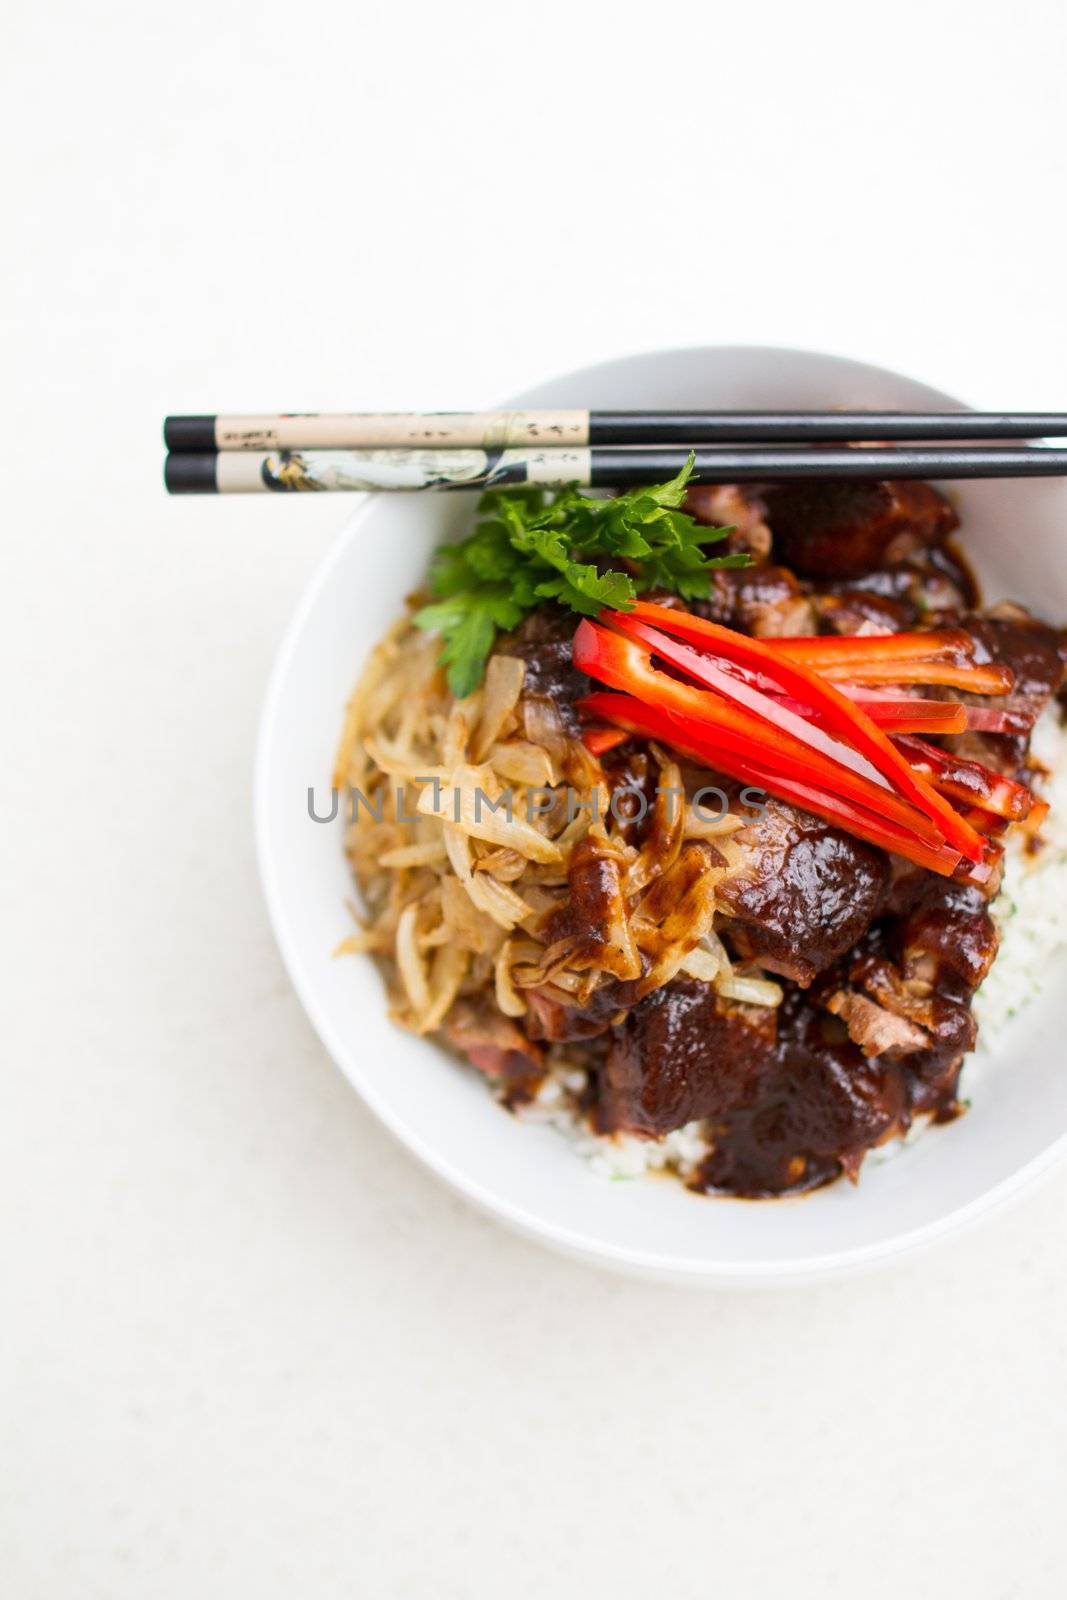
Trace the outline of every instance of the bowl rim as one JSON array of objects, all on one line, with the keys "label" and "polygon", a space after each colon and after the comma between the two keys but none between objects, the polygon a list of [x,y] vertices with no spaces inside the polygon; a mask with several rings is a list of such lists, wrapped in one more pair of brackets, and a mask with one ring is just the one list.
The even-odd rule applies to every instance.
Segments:
[{"label": "bowl rim", "polygon": [[[562,1227],[490,1191],[433,1147],[390,1106],[388,1098],[350,1056],[349,1042],[335,1029],[318,998],[298,940],[288,922],[269,837],[267,790],[285,685],[308,619],[380,497],[372,493],[346,518],[322,560],[313,571],[286,626],[273,661],[259,719],[252,779],[253,828],[258,871],[270,925],[288,977],[313,1028],[333,1063],[382,1125],[432,1172],[482,1212],[528,1238],[583,1261],[656,1279],[724,1288],[759,1288],[825,1280],[888,1263],[962,1230],[1015,1197],[1048,1172],[1067,1154],[1067,1130],[1015,1171],[969,1201],[907,1231],[876,1243],[750,1263],[722,1262],[613,1243],[584,1234],[580,1225]],[[811,356],[825,363],[868,370],[932,387],[906,373],[862,360],[797,346],[747,344],[675,346],[637,351],[555,375],[561,381],[644,358],[751,353]],[[775,1203],[802,1204],[807,1197],[799,1195]],[[716,1196],[716,1204],[750,1204]]]}]

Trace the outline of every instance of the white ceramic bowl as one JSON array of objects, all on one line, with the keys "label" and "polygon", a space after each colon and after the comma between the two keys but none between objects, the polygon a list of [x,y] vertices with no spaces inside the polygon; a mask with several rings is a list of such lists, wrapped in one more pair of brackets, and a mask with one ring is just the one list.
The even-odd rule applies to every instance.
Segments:
[{"label": "white ceramic bowl", "polygon": [[[471,496],[380,496],[361,504],[310,584],[282,644],[263,711],[255,778],[255,816],[260,870],[274,930],[292,981],[327,1050],[372,1110],[423,1162],[475,1204],[534,1239],[591,1262],[677,1283],[756,1286],[826,1276],[884,1260],[959,1226],[1007,1197],[1051,1162],[1067,1141],[1067,1079],[1061,1060],[1065,1008],[1050,997],[1024,1011],[999,1058],[984,1071],[972,1111],[947,1128],[932,1130],[890,1162],[867,1169],[857,1189],[843,1182],[799,1199],[759,1203],[696,1196],[662,1178],[615,1183],[596,1176],[553,1130],[517,1122],[495,1105],[480,1079],[433,1045],[400,1032],[386,1019],[380,977],[369,958],[333,959],[330,952],[352,926],[344,903],[353,893],[342,851],[341,824],[314,824],[306,809],[309,785],[325,798],[343,708],[369,648],[419,581],[436,542],[470,518]],[[608,408],[795,407],[958,408],[958,403],[934,389],[882,369],[802,351],[744,347],[677,350],[632,357],[575,372],[515,399],[518,405],[590,405]],[[1015,595],[1051,618],[1067,618],[1067,587],[1062,558],[1067,492],[1058,480],[978,482],[953,489],[987,600]]]}]

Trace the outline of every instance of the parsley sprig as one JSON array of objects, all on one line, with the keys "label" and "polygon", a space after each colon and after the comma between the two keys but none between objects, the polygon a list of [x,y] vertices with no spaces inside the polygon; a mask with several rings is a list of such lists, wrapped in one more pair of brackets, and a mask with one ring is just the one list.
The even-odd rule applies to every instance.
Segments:
[{"label": "parsley sprig", "polygon": [[439,548],[431,566],[429,585],[437,599],[414,615],[416,625],[443,635],[442,660],[453,695],[461,699],[477,687],[498,633],[515,628],[527,613],[549,600],[582,615],[594,615],[604,608],[630,610],[637,595],[652,589],[666,590],[690,600],[708,596],[712,568],[745,566],[749,558],[742,553],[708,558],[701,547],[721,541],[732,529],[703,526],[680,509],[693,468],[692,457],[668,484],[640,488],[611,499],[593,499],[570,486],[548,499],[541,489],[490,490],[481,498],[477,526],[465,540]]}]

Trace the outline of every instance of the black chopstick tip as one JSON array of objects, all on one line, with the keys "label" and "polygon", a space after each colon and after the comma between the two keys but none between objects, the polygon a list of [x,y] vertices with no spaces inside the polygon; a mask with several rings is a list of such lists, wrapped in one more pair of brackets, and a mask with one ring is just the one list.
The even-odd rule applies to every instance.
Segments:
[{"label": "black chopstick tip", "polygon": [[164,479],[167,492],[173,495],[216,493],[218,489],[215,454],[202,454],[170,454],[166,457],[164,467]]},{"label": "black chopstick tip", "polygon": [[164,442],[168,450],[176,452],[191,452],[214,451],[216,447],[216,415],[178,415],[165,417],[163,429]]}]

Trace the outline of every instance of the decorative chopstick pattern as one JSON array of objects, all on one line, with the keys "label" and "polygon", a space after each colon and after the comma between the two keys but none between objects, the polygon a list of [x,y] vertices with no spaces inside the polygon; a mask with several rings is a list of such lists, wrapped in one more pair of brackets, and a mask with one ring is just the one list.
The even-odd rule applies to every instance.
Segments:
[{"label": "decorative chopstick pattern", "polygon": [[164,422],[164,442],[171,452],[403,449],[499,449],[612,445],[629,446],[841,442],[948,441],[1067,437],[1067,413],[936,413],[857,411],[626,411],[559,409],[474,412],[235,415],[170,415]]},{"label": "decorative chopstick pattern", "polygon": [[165,484],[171,494],[252,492],[423,491],[523,485],[625,487],[662,482],[676,475],[693,454],[695,483],[767,482],[803,479],[862,479],[883,478],[952,479],[1067,476],[1067,450],[1046,448],[960,447],[849,449],[752,449],[618,448],[593,446],[576,448],[356,449],[259,451],[241,450],[169,454],[165,466]]}]

